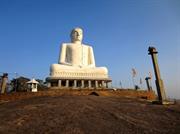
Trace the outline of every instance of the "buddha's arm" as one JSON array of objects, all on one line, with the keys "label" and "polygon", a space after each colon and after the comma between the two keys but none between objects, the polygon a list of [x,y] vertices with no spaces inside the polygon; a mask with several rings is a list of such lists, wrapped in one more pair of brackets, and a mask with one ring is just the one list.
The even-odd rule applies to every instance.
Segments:
[{"label": "buddha's arm", "polygon": [[89,63],[88,67],[95,67],[95,62],[94,55],[92,47],[90,47],[89,50]]},{"label": "buddha's arm", "polygon": [[66,44],[62,44],[61,49],[60,55],[59,58],[59,64],[67,65],[72,66],[72,64],[67,62],[66,61],[67,45]]}]

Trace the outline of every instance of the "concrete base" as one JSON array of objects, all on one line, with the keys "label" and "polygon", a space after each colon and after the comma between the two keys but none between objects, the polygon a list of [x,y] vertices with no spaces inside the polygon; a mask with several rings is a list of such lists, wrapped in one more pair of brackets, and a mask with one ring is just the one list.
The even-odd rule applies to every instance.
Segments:
[{"label": "concrete base", "polygon": [[110,79],[92,79],[78,78],[74,79],[76,78],[63,78],[53,77],[49,77],[47,78],[46,79],[47,84],[48,82],[48,87],[52,88],[56,87],[54,88],[65,89],[104,89],[109,87],[109,84],[107,84],[113,81]]},{"label": "concrete base", "polygon": [[37,92],[37,88],[33,88],[32,91],[33,92]]},{"label": "concrete base", "polygon": [[174,105],[175,103],[175,101],[163,100],[165,101],[160,101],[156,100],[158,101],[152,101],[152,104],[165,105]]}]

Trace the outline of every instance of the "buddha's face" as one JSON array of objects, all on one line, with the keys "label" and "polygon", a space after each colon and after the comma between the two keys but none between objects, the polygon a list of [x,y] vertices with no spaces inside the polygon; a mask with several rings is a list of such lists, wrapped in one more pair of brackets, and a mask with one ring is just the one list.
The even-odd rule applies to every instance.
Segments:
[{"label": "buddha's face", "polygon": [[72,30],[71,35],[71,41],[74,42],[78,41],[82,42],[83,37],[83,33],[82,29],[78,28],[76,28]]}]

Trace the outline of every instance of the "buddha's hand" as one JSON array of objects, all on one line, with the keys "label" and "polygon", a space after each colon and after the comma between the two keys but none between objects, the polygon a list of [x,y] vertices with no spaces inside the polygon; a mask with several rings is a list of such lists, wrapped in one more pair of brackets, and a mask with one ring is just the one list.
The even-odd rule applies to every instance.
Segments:
[{"label": "buddha's hand", "polygon": [[60,62],[60,64],[67,65],[68,66],[72,66],[72,64],[70,63],[64,62]]},{"label": "buddha's hand", "polygon": [[79,67],[82,68],[83,67],[80,63]]}]

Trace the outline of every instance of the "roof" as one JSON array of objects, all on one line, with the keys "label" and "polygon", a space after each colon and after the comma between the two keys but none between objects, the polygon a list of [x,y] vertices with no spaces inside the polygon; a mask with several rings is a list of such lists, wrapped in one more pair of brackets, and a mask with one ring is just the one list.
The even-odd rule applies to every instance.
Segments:
[{"label": "roof", "polygon": [[28,84],[32,83],[33,84],[39,84],[38,80],[37,82],[34,78],[26,83],[28,83]]}]

